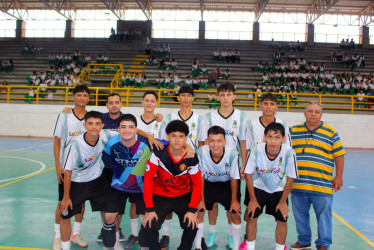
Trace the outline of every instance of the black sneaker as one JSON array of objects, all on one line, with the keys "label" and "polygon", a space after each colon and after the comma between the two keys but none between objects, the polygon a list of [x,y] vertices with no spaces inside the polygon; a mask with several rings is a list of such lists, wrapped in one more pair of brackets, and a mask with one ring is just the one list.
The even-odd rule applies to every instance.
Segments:
[{"label": "black sneaker", "polygon": [[161,247],[162,250],[164,250],[168,247],[169,243],[170,237],[166,235],[163,235],[159,243]]},{"label": "black sneaker", "polygon": [[205,240],[206,239],[202,238],[201,243],[201,249],[204,250],[208,250],[208,248],[205,242]]},{"label": "black sneaker", "polygon": [[124,242],[125,240],[125,235],[122,234],[121,228],[119,228],[119,242]]},{"label": "black sneaker", "polygon": [[101,243],[102,241],[103,243],[102,233],[100,232],[99,236],[98,236],[96,241]]},{"label": "black sneaker", "polygon": [[124,243],[124,248],[132,248],[134,244],[137,244],[138,242],[138,237],[131,234],[128,238]]}]

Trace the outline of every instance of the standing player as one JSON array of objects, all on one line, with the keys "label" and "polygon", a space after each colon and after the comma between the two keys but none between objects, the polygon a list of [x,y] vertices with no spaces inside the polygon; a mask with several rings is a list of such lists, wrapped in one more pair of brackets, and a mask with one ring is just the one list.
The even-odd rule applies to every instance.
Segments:
[{"label": "standing player", "polygon": [[71,229],[70,218],[81,211],[82,204],[89,199],[91,203],[92,211],[102,211],[105,209],[107,190],[107,184],[102,172],[104,165],[102,161],[102,153],[105,144],[116,132],[101,129],[104,127],[102,113],[95,111],[90,111],[85,114],[84,119],[85,121],[84,126],[87,132],[73,139],[66,148],[64,153],[65,157],[64,164],[65,173],[64,180],[64,191],[63,198],[61,202],[61,221],[60,225],[62,250],[66,250],[70,249],[70,237]]},{"label": "standing player", "polygon": [[119,242],[120,236],[119,232],[116,228],[116,219],[119,212],[124,212],[127,199],[131,197],[136,207],[136,214],[144,214],[145,205],[143,199],[143,178],[145,166],[150,152],[149,148],[145,143],[136,140],[137,120],[132,114],[125,114],[119,118],[118,127],[119,134],[109,140],[105,146],[105,152],[110,156],[113,163],[113,176],[106,206],[104,224],[102,230],[103,241],[106,248],[123,249]]},{"label": "standing player", "polygon": [[285,144],[285,129],[281,123],[272,122],[265,128],[264,135],[264,143],[259,144],[252,148],[251,153],[246,165],[245,171],[246,175],[247,187],[250,197],[247,210],[249,218],[247,222],[247,233],[246,246],[239,249],[255,250],[255,242],[257,230],[257,219],[261,214],[266,205],[266,213],[273,216],[277,223],[275,235],[276,240],[276,244],[275,250],[282,250],[287,249],[285,244],[287,233],[287,220],[289,212],[288,205],[288,198],[294,179],[298,177],[296,162],[296,155],[293,149],[289,146]]},{"label": "standing player", "polygon": [[[75,105],[70,114],[63,112],[58,116],[54,132],[54,154],[57,177],[59,189],[59,200],[56,208],[55,217],[55,238],[53,248],[55,250],[60,250],[61,248],[60,219],[61,221],[61,200],[63,199],[64,191],[63,187],[64,175],[63,161],[64,157],[64,151],[68,144],[74,137],[82,134],[85,132],[84,123],[84,116],[86,113],[86,105],[88,104],[90,91],[85,85],[79,85],[73,89],[73,98]],[[73,229],[73,233],[71,236],[71,241],[81,247],[87,247],[87,242],[83,240],[79,233],[85,208],[83,202],[81,213],[77,213]]]},{"label": "standing player", "polygon": [[240,171],[238,163],[238,152],[233,148],[227,147],[225,137],[226,134],[224,129],[218,126],[214,126],[208,129],[208,145],[203,146],[198,149],[198,155],[200,164],[202,168],[202,172],[203,176],[202,181],[202,192],[200,202],[198,208],[198,218],[199,222],[198,227],[198,231],[195,240],[196,249],[206,249],[202,244],[202,238],[204,231],[204,225],[203,220],[206,209],[212,210],[213,204],[217,202],[224,206],[226,211],[230,212],[232,222],[233,248],[235,250],[239,249],[241,230],[241,223],[240,216],[241,212],[240,201],[240,197],[238,194],[238,180],[240,180]]},{"label": "standing player", "polygon": [[[247,156],[246,143],[246,132],[248,120],[245,113],[233,107],[233,103],[236,97],[234,86],[230,83],[224,83],[219,86],[217,90],[217,98],[220,102],[221,106],[218,110],[214,110],[206,115],[207,121],[206,131],[210,127],[216,125],[225,129],[226,135],[225,137],[227,146],[236,149],[240,154],[242,164],[240,169],[241,179],[244,179],[244,168]],[[208,247],[212,247],[216,238],[218,237],[215,226],[216,224],[218,213],[218,207],[216,204],[213,209],[214,210],[208,211],[209,223],[209,234],[206,242]],[[233,247],[233,242],[231,230],[232,229],[231,220],[231,216],[227,213],[229,228],[229,234],[227,237],[230,249]]]},{"label": "standing player", "polygon": [[[278,118],[275,117],[275,113],[278,109],[277,100],[277,96],[271,93],[268,93],[261,96],[260,108],[262,111],[262,116],[256,119],[249,121],[248,124],[246,142],[248,152],[248,156],[250,153],[252,148],[257,145],[261,144],[264,140],[264,130],[270,123],[275,122],[279,123],[283,125],[285,129],[285,145],[291,146],[290,142],[290,138],[289,131],[287,124]],[[249,194],[246,188],[245,195],[245,199],[244,203],[247,207],[249,200]],[[248,213],[244,213],[244,219],[243,224],[246,229],[246,222],[248,219]],[[246,235],[243,242],[242,241],[241,247],[245,247],[246,241]]]},{"label": "standing player", "polygon": [[201,193],[201,173],[199,163],[197,156],[191,159],[184,158],[185,154],[183,148],[186,142],[189,131],[188,125],[184,122],[178,120],[174,120],[169,123],[166,128],[167,138],[169,145],[162,150],[154,150],[149,159],[146,168],[144,176],[144,187],[143,192],[146,210],[139,236],[141,246],[148,247],[152,250],[160,250],[161,248],[159,241],[159,230],[167,215],[174,212],[178,215],[183,232],[178,250],[191,249],[197,230],[197,220],[196,213]]}]

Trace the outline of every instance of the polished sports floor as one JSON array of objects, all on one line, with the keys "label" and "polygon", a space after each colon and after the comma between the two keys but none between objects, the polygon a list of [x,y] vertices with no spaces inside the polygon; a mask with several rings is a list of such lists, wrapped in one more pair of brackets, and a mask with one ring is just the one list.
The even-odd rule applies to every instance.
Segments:
[{"label": "polished sports floor", "polygon": [[[52,249],[54,234],[54,215],[57,198],[57,186],[52,149],[53,141],[49,140],[0,138],[0,249]],[[344,187],[334,196],[333,209],[334,213],[333,220],[333,244],[329,249],[336,250],[362,250],[374,248],[374,218],[373,214],[374,206],[374,168],[373,164],[374,158],[374,151],[365,151],[347,150],[344,175]],[[88,249],[100,249],[103,247],[95,241],[101,229],[100,213],[91,213],[89,203],[86,203],[86,211],[80,234],[89,242]],[[256,249],[263,250],[274,249],[274,241],[275,223],[273,218],[264,214],[259,219]],[[226,249],[227,222],[224,210],[220,207],[217,230],[219,236],[213,249]],[[174,250],[179,245],[181,233],[176,215],[174,216],[171,226],[171,240],[169,249]],[[290,218],[288,222],[288,234],[286,243],[288,247],[297,240],[297,236],[292,211],[290,211]],[[128,214],[126,211],[121,224],[123,233],[127,236],[131,234]],[[313,241],[317,237],[315,216],[312,215]],[[206,217],[205,235],[208,235],[208,223]],[[140,249],[137,244],[131,249]],[[71,249],[80,249],[76,245]],[[244,182],[241,189],[244,190]]]}]

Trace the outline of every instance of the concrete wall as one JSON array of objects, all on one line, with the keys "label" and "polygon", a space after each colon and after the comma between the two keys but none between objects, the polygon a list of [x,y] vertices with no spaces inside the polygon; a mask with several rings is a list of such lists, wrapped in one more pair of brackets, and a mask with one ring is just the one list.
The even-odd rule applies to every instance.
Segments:
[{"label": "concrete wall", "polygon": [[[58,115],[64,107],[60,105],[38,105],[16,104],[0,104],[0,135],[5,136],[23,136],[46,137],[52,137],[56,119]],[[368,115],[357,115],[335,114],[325,113],[322,120],[336,129],[340,136],[344,147],[348,148],[374,148],[374,116]],[[299,123],[304,122],[304,117],[302,112],[289,112],[291,113],[280,112],[276,116],[285,121],[291,126]],[[131,107],[131,113],[137,116],[143,113],[143,108]],[[261,112],[247,111],[249,119],[254,119],[261,115]],[[162,108],[156,111],[164,115],[177,110],[173,109]],[[101,107],[89,106],[86,110],[96,110],[106,112],[106,107]],[[195,111],[203,115],[210,110],[197,110]],[[129,108],[122,108],[122,112],[127,112]]]}]

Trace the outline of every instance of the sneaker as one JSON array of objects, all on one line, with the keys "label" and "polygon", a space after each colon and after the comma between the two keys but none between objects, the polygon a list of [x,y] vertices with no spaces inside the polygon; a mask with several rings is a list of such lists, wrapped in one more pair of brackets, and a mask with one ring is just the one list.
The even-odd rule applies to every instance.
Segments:
[{"label": "sneaker", "polygon": [[294,250],[300,250],[311,249],[311,243],[307,244],[304,244],[304,245],[298,242],[298,241],[289,247],[291,248],[289,249]]},{"label": "sneaker", "polygon": [[103,239],[101,231],[96,240],[96,241],[100,243],[103,242]]},{"label": "sneaker", "polygon": [[54,239],[53,250],[62,250],[61,240],[60,238],[56,238]]},{"label": "sneaker", "polygon": [[245,238],[241,244],[240,243],[239,250],[246,250],[247,248],[246,244],[246,240]]},{"label": "sneaker", "polygon": [[201,243],[201,250],[206,250],[209,248],[207,246],[204,238],[202,238]]},{"label": "sneaker", "polygon": [[207,240],[206,239],[206,244],[208,248],[212,248],[214,246],[214,242],[217,238],[218,237],[217,233],[209,233]]},{"label": "sneaker", "polygon": [[318,247],[317,245],[317,250],[328,250],[328,248],[324,246],[319,245]]},{"label": "sneaker", "polygon": [[228,247],[231,249],[233,249],[233,237],[231,235],[227,235]]},{"label": "sneaker", "polygon": [[83,239],[80,235],[81,234],[76,234],[78,235],[71,235],[71,237],[70,242],[74,244],[77,244],[78,246],[84,248],[82,247],[87,247],[88,245],[88,243],[84,240]]},{"label": "sneaker", "polygon": [[124,242],[125,240],[125,235],[122,234],[121,228],[119,228],[119,242]]},{"label": "sneaker", "polygon": [[131,248],[133,245],[138,243],[138,237],[133,235],[132,233],[124,243],[124,248]]},{"label": "sneaker", "polygon": [[113,250],[122,250],[125,248],[118,242],[117,241],[113,248]]},{"label": "sneaker", "polygon": [[163,235],[159,243],[161,247],[162,250],[164,250],[168,247],[170,239],[170,236],[164,235]]}]

